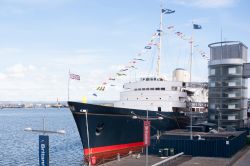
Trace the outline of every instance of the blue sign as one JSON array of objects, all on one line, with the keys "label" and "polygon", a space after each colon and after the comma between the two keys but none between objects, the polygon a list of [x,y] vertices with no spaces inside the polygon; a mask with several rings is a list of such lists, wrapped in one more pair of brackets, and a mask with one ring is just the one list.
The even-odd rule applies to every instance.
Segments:
[{"label": "blue sign", "polygon": [[49,166],[49,136],[41,135],[39,135],[39,166]]}]

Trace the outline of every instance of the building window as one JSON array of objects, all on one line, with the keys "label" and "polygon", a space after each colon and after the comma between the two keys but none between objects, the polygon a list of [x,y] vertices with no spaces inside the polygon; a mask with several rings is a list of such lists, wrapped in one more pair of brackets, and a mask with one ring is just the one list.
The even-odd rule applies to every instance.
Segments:
[{"label": "building window", "polygon": [[228,109],[235,109],[235,104],[229,104],[228,107]]},{"label": "building window", "polygon": [[230,82],[229,81],[228,86],[236,86],[236,83],[234,82]]},{"label": "building window", "polygon": [[229,115],[228,118],[228,120],[235,120],[236,119],[234,115]]},{"label": "building window", "polygon": [[236,68],[234,67],[232,68],[228,68],[228,73],[231,74],[236,74]]},{"label": "building window", "polygon": [[215,109],[215,104],[213,102],[211,105],[210,103],[210,108],[213,109]]},{"label": "building window", "polygon": [[210,82],[210,86],[213,87],[215,87],[215,82]]},{"label": "building window", "polygon": [[210,119],[213,120],[215,120],[215,115],[210,115]]},{"label": "building window", "polygon": [[215,69],[210,69],[210,75],[215,75]]},{"label": "building window", "polygon": [[173,87],[171,88],[173,91],[177,91],[177,87]]},{"label": "building window", "polygon": [[236,97],[235,93],[230,93],[229,92],[228,97]]}]

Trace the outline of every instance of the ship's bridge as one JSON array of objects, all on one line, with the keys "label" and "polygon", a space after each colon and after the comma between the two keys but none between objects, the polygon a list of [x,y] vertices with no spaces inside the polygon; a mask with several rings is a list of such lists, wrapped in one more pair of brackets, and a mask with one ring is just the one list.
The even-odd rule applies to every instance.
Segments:
[{"label": "ship's bridge", "polygon": [[164,79],[159,77],[160,78],[154,77],[143,77],[139,79],[142,81],[164,81]]}]

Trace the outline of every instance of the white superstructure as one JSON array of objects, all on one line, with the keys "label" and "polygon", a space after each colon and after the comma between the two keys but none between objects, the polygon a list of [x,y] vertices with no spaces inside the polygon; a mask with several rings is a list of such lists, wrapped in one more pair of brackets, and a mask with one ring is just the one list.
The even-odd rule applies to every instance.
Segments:
[{"label": "white superstructure", "polygon": [[169,112],[179,111],[183,111],[187,110],[187,101],[196,102],[207,102],[207,89],[201,86],[194,87],[189,87],[191,83],[180,81],[168,81],[160,77],[143,77],[138,81],[126,83],[123,87],[124,91],[120,93],[120,101],[114,102],[114,107],[131,108],[136,109],[156,111]]},{"label": "white superstructure", "polygon": [[124,86],[125,91],[121,92],[120,97],[120,101],[114,103],[114,107],[133,108],[138,109],[160,111],[165,111],[172,112],[174,107],[175,108],[186,108],[186,104],[185,101],[187,98],[187,93],[183,91],[183,86],[184,82],[167,81],[161,78],[153,77],[144,77],[146,78],[141,78],[140,81],[128,83],[127,82]]}]

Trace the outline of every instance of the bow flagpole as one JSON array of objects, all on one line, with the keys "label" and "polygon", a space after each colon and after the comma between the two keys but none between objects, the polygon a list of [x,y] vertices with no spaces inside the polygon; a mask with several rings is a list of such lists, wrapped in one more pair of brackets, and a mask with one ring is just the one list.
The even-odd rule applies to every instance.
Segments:
[{"label": "bow flagpole", "polygon": [[69,100],[69,91],[70,79],[70,70],[69,68],[68,77],[68,102]]},{"label": "bow flagpole", "polygon": [[69,72],[71,71],[69,69],[68,82],[68,102],[69,100],[69,91],[70,83],[70,79],[76,80],[80,81],[80,75],[74,74]]}]

